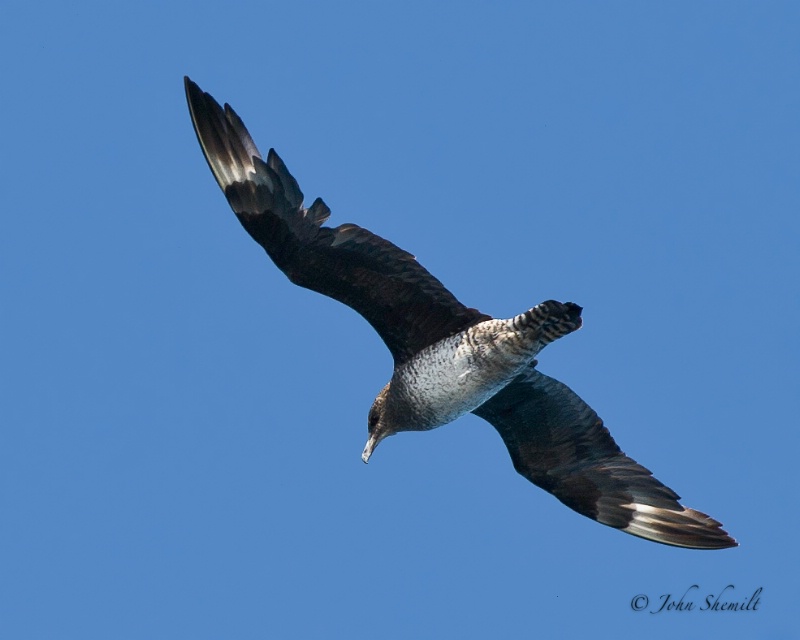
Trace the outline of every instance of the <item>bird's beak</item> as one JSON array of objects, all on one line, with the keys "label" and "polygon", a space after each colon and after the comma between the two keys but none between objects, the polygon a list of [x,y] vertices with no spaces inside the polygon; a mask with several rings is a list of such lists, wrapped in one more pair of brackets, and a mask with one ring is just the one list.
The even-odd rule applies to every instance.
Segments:
[{"label": "bird's beak", "polygon": [[369,438],[362,453],[362,461],[367,464],[374,450],[377,445],[384,437],[379,435],[372,433]]}]

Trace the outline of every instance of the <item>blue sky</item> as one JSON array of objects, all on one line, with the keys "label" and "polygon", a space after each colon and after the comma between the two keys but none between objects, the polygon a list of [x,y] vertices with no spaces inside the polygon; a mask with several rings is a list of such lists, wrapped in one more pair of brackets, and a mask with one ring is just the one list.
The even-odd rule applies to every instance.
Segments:
[{"label": "blue sky", "polygon": [[[800,211],[800,10],[796,3],[348,3],[8,3],[0,21],[3,135],[0,252],[1,406],[0,635],[9,638],[465,638],[610,636],[796,638],[797,429]],[[240,113],[263,152],[274,145],[310,200],[321,195],[333,210],[332,223],[357,222],[413,253],[465,303],[497,316],[510,316],[550,297],[583,305],[585,327],[542,352],[539,368],[569,384],[598,411],[623,449],[696,507],[720,519],[742,547],[722,552],[692,552],[640,541],[582,518],[515,474],[495,430],[472,415],[428,434],[403,434],[380,445],[368,467],[361,462],[368,407],[391,373],[391,358],[372,328],[345,306],[291,285],[241,229],[208,171],[191,128],[181,84],[184,73]],[[732,583],[736,600],[764,587],[757,612],[633,612],[635,595],[678,597],[695,583],[697,604]]]}]

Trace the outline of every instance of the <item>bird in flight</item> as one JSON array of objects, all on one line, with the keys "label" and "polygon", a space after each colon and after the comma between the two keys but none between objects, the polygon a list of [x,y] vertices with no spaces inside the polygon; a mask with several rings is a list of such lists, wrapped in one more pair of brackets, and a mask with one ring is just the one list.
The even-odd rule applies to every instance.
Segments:
[{"label": "bird in flight", "polygon": [[546,301],[510,319],[495,319],[461,303],[409,253],[358,225],[324,226],[331,211],[319,197],[306,209],[299,185],[273,148],[264,160],[240,118],[227,103],[223,108],[186,76],[185,89],[194,130],[211,171],[243,227],[293,283],[331,297],[355,309],[378,332],[394,358],[393,376],[378,394],[368,416],[368,439],[361,458],[367,462],[382,439],[402,431],[423,431],[444,425],[471,411],[493,425],[505,443],[516,471],[580,514],[633,535],[664,544],[697,549],[719,549],[737,545],[716,520],[699,511],[682,506],[676,493],[653,477],[651,472],[624,454],[594,410],[566,385],[537,371],[536,354],[549,343],[581,327],[581,307],[571,302]]}]

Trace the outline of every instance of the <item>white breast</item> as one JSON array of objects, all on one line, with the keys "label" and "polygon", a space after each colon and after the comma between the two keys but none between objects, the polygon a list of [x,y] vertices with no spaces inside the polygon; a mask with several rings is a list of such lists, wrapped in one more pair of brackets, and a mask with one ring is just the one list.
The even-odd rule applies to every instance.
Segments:
[{"label": "white breast", "polygon": [[450,422],[481,405],[500,390],[532,360],[538,350],[510,327],[508,320],[489,320],[429,347],[422,351],[410,361],[397,369],[392,379],[387,408],[397,419],[397,423],[413,430],[431,429]]}]

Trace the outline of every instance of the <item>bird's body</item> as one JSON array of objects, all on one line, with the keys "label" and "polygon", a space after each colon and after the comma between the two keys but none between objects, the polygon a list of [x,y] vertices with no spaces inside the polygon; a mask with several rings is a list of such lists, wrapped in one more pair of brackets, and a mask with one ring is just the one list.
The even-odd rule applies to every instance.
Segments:
[{"label": "bird's body", "polygon": [[477,408],[503,388],[514,377],[530,365],[535,356],[547,343],[560,336],[577,329],[580,325],[580,308],[575,305],[548,301],[510,320],[495,319],[483,321],[455,335],[443,339],[424,349],[408,361],[396,367],[387,389],[383,417],[393,425],[396,431],[427,430],[446,424]]},{"label": "bird's body", "polygon": [[304,209],[302,191],[277,154],[271,148],[265,162],[238,115],[226,104],[224,108],[186,77],[186,93],[194,128],[207,162],[241,224],[292,282],[336,299],[358,311],[381,336],[395,360],[391,380],[379,393],[368,415],[368,441],[361,458],[366,462],[381,439],[402,431],[422,431],[441,426],[470,411],[492,423],[505,443],[516,471],[581,514],[634,535],[665,544],[702,549],[718,549],[737,545],[715,519],[679,504],[677,494],[654,478],[650,471],[623,454],[596,413],[567,386],[537,371],[535,356],[545,345],[581,327],[581,307],[572,303],[546,301],[513,318],[501,321],[462,304],[407,251],[357,225],[324,226],[331,211],[320,198]]}]

